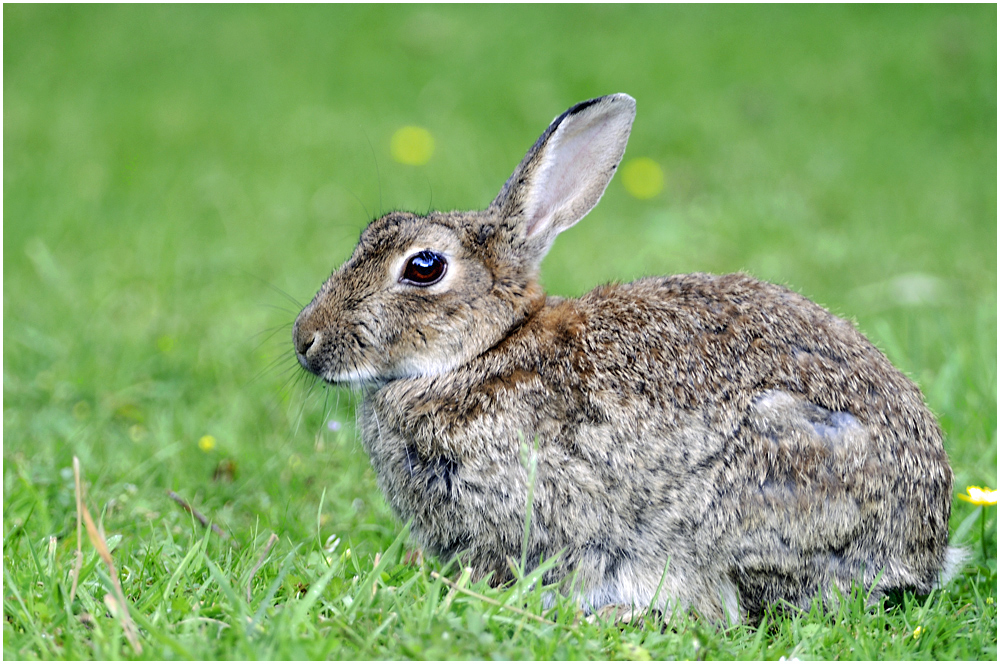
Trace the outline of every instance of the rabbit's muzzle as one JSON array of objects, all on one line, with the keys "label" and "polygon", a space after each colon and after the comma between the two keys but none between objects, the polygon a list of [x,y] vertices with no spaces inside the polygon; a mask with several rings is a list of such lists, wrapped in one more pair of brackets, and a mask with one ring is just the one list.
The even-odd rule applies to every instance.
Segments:
[{"label": "rabbit's muzzle", "polygon": [[[319,373],[318,368],[313,366],[310,360],[310,356],[309,351],[320,346],[321,333],[317,331],[309,335],[296,335],[295,339],[296,355],[299,362],[303,367],[313,373]],[[314,354],[313,359],[316,359]]]},{"label": "rabbit's muzzle", "polygon": [[299,315],[293,328],[293,341],[297,360],[304,369],[330,383],[343,383],[362,384],[377,378],[380,374],[378,368],[373,367],[368,352],[373,346],[370,335],[366,332],[364,324],[358,325],[353,324],[353,319],[346,321],[323,306],[314,303],[305,308]]},{"label": "rabbit's muzzle", "polygon": [[311,307],[307,307],[296,319],[293,329],[293,341],[297,360],[302,367],[313,374],[322,375],[324,369],[320,351],[322,347],[323,333],[310,319],[309,314]]}]

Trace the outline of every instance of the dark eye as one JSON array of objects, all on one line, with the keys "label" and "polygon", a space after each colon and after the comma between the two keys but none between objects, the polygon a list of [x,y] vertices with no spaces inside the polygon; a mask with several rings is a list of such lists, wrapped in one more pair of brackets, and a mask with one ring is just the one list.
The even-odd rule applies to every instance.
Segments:
[{"label": "dark eye", "polygon": [[431,251],[426,250],[418,253],[409,258],[404,268],[400,281],[418,286],[429,286],[440,281],[446,271],[447,264],[443,256]]}]

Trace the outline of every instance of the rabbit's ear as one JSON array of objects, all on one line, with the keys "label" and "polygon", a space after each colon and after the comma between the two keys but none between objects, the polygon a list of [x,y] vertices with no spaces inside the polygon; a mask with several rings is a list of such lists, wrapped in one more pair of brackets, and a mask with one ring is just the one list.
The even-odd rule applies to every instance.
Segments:
[{"label": "rabbit's ear", "polygon": [[491,207],[498,208],[503,216],[518,223],[534,260],[540,261],[551,245],[556,235],[581,220],[599,201],[623,156],[635,114],[635,100],[627,94],[619,93],[579,103],[555,119],[530,150],[505,184]]}]

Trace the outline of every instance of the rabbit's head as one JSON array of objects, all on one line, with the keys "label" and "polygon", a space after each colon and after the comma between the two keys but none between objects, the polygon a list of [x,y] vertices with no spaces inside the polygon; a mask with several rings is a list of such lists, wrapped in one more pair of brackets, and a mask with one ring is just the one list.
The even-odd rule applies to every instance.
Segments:
[{"label": "rabbit's head", "polygon": [[453,369],[498,343],[545,300],[537,279],[539,265],[558,233],[578,222],[596,205],[622,158],[635,114],[635,100],[622,93],[579,103],[554,120],[526,155],[490,206],[482,212],[429,213],[426,217],[397,211],[375,220],[365,229],[351,258],[332,274],[294,323],[293,338],[298,359],[304,368],[332,383],[381,383],[398,378],[432,375]]}]

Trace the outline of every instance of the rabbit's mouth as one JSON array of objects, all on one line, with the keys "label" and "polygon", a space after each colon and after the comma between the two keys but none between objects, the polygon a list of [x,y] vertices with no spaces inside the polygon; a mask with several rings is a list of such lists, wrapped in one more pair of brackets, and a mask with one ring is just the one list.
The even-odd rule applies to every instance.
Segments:
[{"label": "rabbit's mouth", "polygon": [[[431,378],[454,370],[458,364],[455,360],[447,361],[432,361],[428,359],[422,361],[418,358],[410,358],[410,361],[391,369],[378,370],[370,366],[356,365],[349,369],[337,371],[331,369],[321,372],[315,372],[327,383],[340,386],[350,387],[354,389],[377,389],[393,381],[400,380],[423,378]],[[307,364],[303,363],[304,368],[310,370]]]},{"label": "rabbit's mouth", "polygon": [[347,371],[335,372],[331,370],[323,373],[320,376],[324,381],[330,384],[340,386],[349,387],[353,389],[368,389],[379,386],[387,381],[385,378],[369,367],[355,367]]}]

